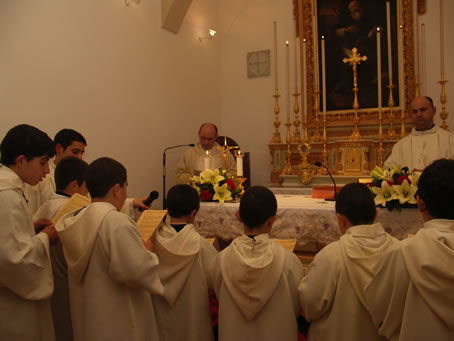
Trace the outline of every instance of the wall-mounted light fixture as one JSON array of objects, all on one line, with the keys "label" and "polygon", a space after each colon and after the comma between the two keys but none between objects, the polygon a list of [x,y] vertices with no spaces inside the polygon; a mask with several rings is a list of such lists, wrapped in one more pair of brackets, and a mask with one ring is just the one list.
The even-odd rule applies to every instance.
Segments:
[{"label": "wall-mounted light fixture", "polygon": [[209,29],[208,32],[209,30],[209,34],[208,36],[200,37],[199,38],[200,42],[203,42],[201,41],[205,39],[209,39],[211,40],[215,36],[217,32],[215,30]]},{"label": "wall-mounted light fixture", "polygon": [[141,0],[124,0],[125,2],[125,6],[129,6],[133,3],[137,4],[135,5],[139,4]]}]

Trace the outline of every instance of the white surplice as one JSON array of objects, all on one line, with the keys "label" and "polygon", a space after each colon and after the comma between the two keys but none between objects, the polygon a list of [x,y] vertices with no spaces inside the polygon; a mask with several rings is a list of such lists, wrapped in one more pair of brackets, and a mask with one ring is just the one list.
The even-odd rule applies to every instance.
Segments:
[{"label": "white surplice", "polygon": [[418,131],[414,128],[412,129],[411,134],[401,139],[393,146],[391,154],[383,165],[387,168],[393,165],[407,166],[410,170],[415,169],[421,170],[432,163],[434,161],[441,158],[454,159],[454,134],[451,133],[435,125],[433,128],[423,131]]},{"label": "white surplice", "polygon": [[297,340],[297,318],[301,311],[298,296],[298,288],[302,275],[302,265],[296,255],[283,248],[270,238],[268,234],[262,234],[251,238],[244,235],[233,240],[228,247],[218,254],[212,274],[214,287],[219,303],[219,340],[248,340],[274,341],[279,340]]},{"label": "white surplice", "polygon": [[328,245],[319,252],[309,266],[299,288],[301,305],[307,320],[311,322],[308,334],[308,340],[346,341],[357,340],[385,340],[378,332],[372,322],[364,297],[363,290],[372,278],[374,267],[383,256],[383,254],[399,241],[392,237],[384,231],[380,223],[369,225],[359,225],[348,228],[345,234],[339,240]]},{"label": "white surplice", "polygon": [[158,259],[155,254],[145,249],[135,222],[129,217],[118,211],[109,202],[95,202],[81,210],[67,214],[57,223],[56,227],[63,246],[65,258],[67,262],[74,341],[124,340],[160,340],[150,293],[163,294],[163,288],[157,272]]},{"label": "white surplice", "polygon": [[55,340],[49,299],[53,290],[52,270],[49,255],[49,239],[45,233],[35,233],[32,217],[22,191],[24,184],[17,174],[7,167],[0,165],[0,238],[1,242],[0,249],[0,340],[29,341],[48,341]]},{"label": "white surplice", "polygon": [[377,266],[377,273],[365,290],[365,295],[375,324],[379,329],[380,334],[391,340],[407,341],[425,341],[429,340],[446,341],[454,341],[454,220],[433,219],[424,223],[424,228],[419,230],[415,236],[402,241],[393,248],[382,260]]},{"label": "white surplice", "polygon": [[[190,181],[190,177],[197,175],[204,170],[204,159],[206,155],[206,150],[203,149],[199,143],[194,147],[186,150],[181,160],[177,163],[176,174],[176,184],[188,184]],[[221,168],[226,170],[228,174],[233,176],[236,175],[236,164],[233,155],[229,152],[227,152],[227,160],[226,158],[227,168],[225,169],[223,153],[222,151],[215,148],[221,146],[216,142],[211,150],[209,150],[210,160],[209,168],[214,169]]]},{"label": "white surplice", "polygon": [[52,158],[48,163],[50,172],[46,175],[44,179],[36,185],[32,186],[26,183],[24,187],[24,192],[25,196],[28,201],[28,205],[33,215],[56,191],[55,176],[55,169],[56,167],[55,162],[55,158]]},{"label": "white surplice", "polygon": [[210,268],[215,259],[217,251],[205,238],[201,237],[192,224],[186,225],[179,233],[166,221],[156,232],[153,237],[155,247],[154,251],[158,256],[159,260],[158,273],[164,288],[164,296],[153,295],[153,302],[161,341],[210,341],[214,339],[209,308],[208,290],[212,288],[208,274]]}]

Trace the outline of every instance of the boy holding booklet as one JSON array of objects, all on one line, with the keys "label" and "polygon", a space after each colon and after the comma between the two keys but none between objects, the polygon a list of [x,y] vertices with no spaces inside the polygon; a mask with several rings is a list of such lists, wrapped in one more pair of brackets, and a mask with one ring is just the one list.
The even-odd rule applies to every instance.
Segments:
[{"label": "boy holding booklet", "polygon": [[181,184],[175,186],[170,189],[167,196],[168,218],[156,231],[153,236],[153,242],[155,246],[154,252],[158,255],[160,261],[158,272],[164,287],[164,293],[163,297],[154,295],[153,299],[161,341],[182,340],[191,341],[209,341],[214,339],[209,308],[208,291],[212,287],[209,280],[208,271],[216,256],[216,249],[194,229],[193,222],[199,207],[199,197],[197,191],[189,185]]},{"label": "boy holding booklet", "polygon": [[216,262],[213,268],[213,284],[219,303],[219,340],[298,340],[297,318],[301,311],[298,298],[298,288],[302,275],[302,265],[297,256],[279,245],[269,237],[272,226],[277,217],[277,202],[275,196],[269,189],[259,186],[253,186],[246,191],[241,199],[239,210],[236,215],[239,220],[244,224],[244,235],[233,240],[231,244],[217,255]]},{"label": "boy holding booklet", "polygon": [[153,246],[150,240],[143,243],[135,222],[129,217],[119,211],[125,202],[127,193],[127,176],[125,167],[113,159],[104,157],[93,161],[88,168],[86,178],[87,187],[92,198],[92,203],[83,209],[67,214],[58,222],[56,227],[63,245],[64,252],[68,267],[69,288],[74,337],[75,341],[119,340],[158,340],[159,337],[150,293],[163,295],[163,288],[155,267],[159,264],[157,256],[152,252]]}]

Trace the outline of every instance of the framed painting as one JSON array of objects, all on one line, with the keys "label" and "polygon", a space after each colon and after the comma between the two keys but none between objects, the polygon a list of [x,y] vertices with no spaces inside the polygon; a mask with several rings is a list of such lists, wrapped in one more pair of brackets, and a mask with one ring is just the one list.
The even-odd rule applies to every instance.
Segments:
[{"label": "framed painting", "polygon": [[[342,60],[349,57],[353,48],[357,48],[360,55],[368,57],[366,61],[357,66],[358,74],[358,99],[362,124],[369,124],[376,120],[378,113],[378,76],[382,82],[382,99],[383,107],[387,107],[389,96],[388,48],[387,39],[387,21],[386,0],[294,0],[294,7],[297,20],[297,33],[301,40],[306,39],[306,80],[308,121],[310,125],[315,115],[314,110],[315,97],[319,90],[320,110],[322,112],[323,94],[321,81],[321,57],[319,47],[322,35],[325,39],[327,125],[336,125],[329,122],[350,121],[351,117],[354,97],[352,67],[347,63]],[[391,57],[394,107],[399,109],[404,103],[404,109],[415,93],[415,85],[412,0],[389,0],[390,6]],[[381,75],[377,71],[377,27],[381,28]],[[402,24],[402,34],[399,31]]]}]

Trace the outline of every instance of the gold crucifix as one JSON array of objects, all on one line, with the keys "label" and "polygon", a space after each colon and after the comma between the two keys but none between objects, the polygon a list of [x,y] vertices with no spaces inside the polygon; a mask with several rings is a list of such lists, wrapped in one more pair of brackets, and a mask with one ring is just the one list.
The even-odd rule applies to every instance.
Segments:
[{"label": "gold crucifix", "polygon": [[224,165],[224,169],[227,170],[227,153],[231,150],[235,149],[239,149],[239,146],[228,146],[227,143],[226,136],[224,136],[224,145],[220,146],[216,146],[212,147],[218,150],[221,150],[223,153]]},{"label": "gold crucifix", "polygon": [[366,61],[368,56],[360,56],[357,52],[357,48],[353,48],[352,53],[349,58],[344,58],[343,61],[344,63],[348,63],[352,66],[353,70],[354,88],[353,86],[354,96],[354,101],[353,105],[354,113],[354,129],[352,134],[350,137],[351,140],[361,140],[361,136],[358,127],[359,119],[358,112],[359,106],[357,96],[358,91],[359,91],[357,83],[357,65],[362,61]]}]

